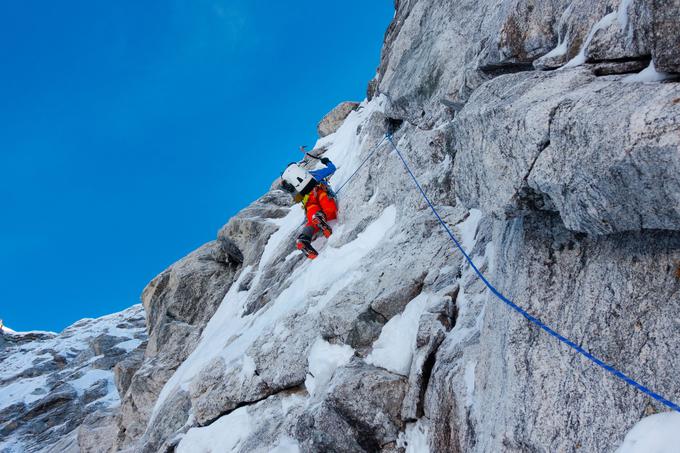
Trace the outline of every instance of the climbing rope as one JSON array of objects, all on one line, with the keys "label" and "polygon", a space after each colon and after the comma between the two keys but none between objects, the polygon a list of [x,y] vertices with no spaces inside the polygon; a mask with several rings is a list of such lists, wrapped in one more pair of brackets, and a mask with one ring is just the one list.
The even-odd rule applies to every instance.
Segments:
[{"label": "climbing rope", "polygon": [[461,245],[429,199],[400,151],[393,141],[391,135],[386,135],[386,137],[398,155],[415,184],[432,211],[453,242],[463,255],[471,267],[486,286],[494,295],[511,308],[520,314],[532,323],[550,335],[557,339],[600,367],[647,395],[671,409],[680,413],[680,406],[658,394],[628,376],[619,370],[603,361],[569,339],[558,333],[517,305],[506,297],[489,282],[477,267]]},{"label": "climbing rope", "polygon": [[510,300],[492,285],[481,272],[456,238],[447,224],[441,217],[411,170],[403,155],[393,141],[391,134],[386,134],[384,138],[370,151],[368,155],[346,181],[340,187],[336,193],[340,191],[357,173],[385,140],[389,141],[401,160],[406,170],[439,222],[445,230],[451,240],[460,251],[479,278],[494,295],[508,306],[520,314],[533,324],[586,358],[611,374],[674,411],[680,412],[680,406],[641,384],[613,366],[606,363],[569,339],[554,330]]}]

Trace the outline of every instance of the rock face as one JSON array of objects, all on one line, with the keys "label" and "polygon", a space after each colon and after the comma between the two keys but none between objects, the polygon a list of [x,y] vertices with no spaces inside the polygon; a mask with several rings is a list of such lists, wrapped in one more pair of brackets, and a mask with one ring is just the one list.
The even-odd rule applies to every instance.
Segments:
[{"label": "rock face", "polygon": [[117,365],[119,390],[122,396],[122,405],[117,422],[119,427],[115,448],[125,448],[134,439],[143,433],[150,416],[150,411],[163,386],[172,374],[193,350],[203,329],[219,305],[232,282],[236,271],[243,263],[243,255],[234,242],[225,237],[205,245],[175,264],[155,278],[145,289],[142,295],[142,302],[147,314],[148,345],[143,356],[135,355]]},{"label": "rock face", "polygon": [[[463,1],[400,0],[385,39],[378,74],[369,84],[369,101],[330,112],[316,146],[340,168],[330,181],[337,188],[368,158],[339,196],[340,218],[331,237],[315,242],[322,254],[314,261],[305,260],[293,245],[305,215],[277,185],[228,222],[211,242],[169,268],[150,283],[142,297],[147,316],[148,345],[111,363],[122,404],[80,419],[77,436],[63,438],[86,451],[99,443],[119,451],[338,451],[534,452],[613,451],[642,416],[666,409],[530,324],[489,291],[434,217],[384,134],[389,131],[421,186],[481,272],[507,297],[577,344],[671,400],[680,401],[678,336],[680,301],[680,86],[678,81],[678,0],[567,0]],[[69,388],[59,388],[49,398],[74,398]]]},{"label": "rock face", "polygon": [[139,305],[122,312],[97,319],[84,319],[69,327],[59,334],[39,333],[1,334],[0,340],[0,452],[46,451],[93,452],[106,445],[112,445],[111,436],[105,437],[104,432],[115,433],[113,415],[121,402],[114,383],[116,379],[115,364],[143,351],[145,345],[144,312]]},{"label": "rock face", "polygon": [[457,153],[455,173],[457,194],[466,205],[480,208],[499,217],[512,217],[532,209],[557,210],[567,228],[595,235],[646,229],[680,230],[680,180],[672,176],[680,170],[680,101],[680,85],[672,83],[662,85],[622,83],[620,77],[595,77],[586,69],[540,73],[525,73],[498,77],[477,90],[453,124]]},{"label": "rock face", "polygon": [[336,107],[323,117],[317,126],[317,134],[322,138],[337,131],[337,130],[350,113],[359,107],[359,103],[346,101],[336,106]]}]

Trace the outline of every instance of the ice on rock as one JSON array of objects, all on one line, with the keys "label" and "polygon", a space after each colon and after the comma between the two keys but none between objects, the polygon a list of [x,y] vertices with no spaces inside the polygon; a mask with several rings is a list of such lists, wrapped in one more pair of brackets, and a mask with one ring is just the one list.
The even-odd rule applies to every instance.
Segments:
[{"label": "ice on rock", "polygon": [[646,68],[639,73],[627,76],[621,82],[627,83],[631,83],[658,82],[666,80],[673,78],[671,74],[666,73],[657,71],[654,64],[654,61],[652,60],[647,68]]},{"label": "ice on rock", "polygon": [[591,29],[588,34],[584,43],[581,47],[578,54],[569,61],[559,69],[563,69],[575,67],[585,63],[586,59],[585,53],[593,38],[597,31],[609,27],[617,18],[617,12],[613,12],[608,14],[598,21]]},{"label": "ice on rock", "polygon": [[[114,410],[121,402],[114,380],[113,366],[140,345],[146,338],[142,306],[136,305],[126,310],[96,319],[82,319],[59,334],[37,331],[9,334],[5,328],[0,347],[0,412],[3,412],[2,423],[7,430],[0,441],[0,451],[16,452],[57,450],[62,451],[61,444],[71,442],[78,424],[97,411]],[[45,425],[46,418],[59,422]],[[41,428],[36,431],[36,424]]]},{"label": "ice on rock", "polygon": [[309,372],[305,381],[305,386],[308,392],[312,397],[321,395],[333,376],[337,368],[341,366],[346,365],[354,354],[354,349],[347,345],[339,345],[331,344],[324,340],[319,338],[312,347],[308,358]]},{"label": "ice on rock", "polygon": [[416,346],[416,338],[418,331],[420,317],[427,307],[431,295],[423,293],[408,303],[404,311],[390,319],[383,327],[379,337],[374,343],[372,351],[366,358],[366,362],[389,370],[404,376],[408,376]]},{"label": "ice on rock", "polygon": [[298,453],[301,451],[299,445],[297,441],[289,437],[283,437],[279,442],[269,453]]},{"label": "ice on rock", "polygon": [[467,389],[466,406],[471,407],[474,402],[473,395],[474,397],[475,383],[475,373],[477,362],[475,361],[471,361],[466,364],[465,373],[464,378],[465,376],[466,391]]},{"label": "ice on rock", "polygon": [[22,402],[25,404],[29,404],[42,398],[45,395],[39,391],[45,387],[47,378],[44,375],[32,378],[24,378],[8,384],[3,385],[0,389],[0,410],[18,402]]}]

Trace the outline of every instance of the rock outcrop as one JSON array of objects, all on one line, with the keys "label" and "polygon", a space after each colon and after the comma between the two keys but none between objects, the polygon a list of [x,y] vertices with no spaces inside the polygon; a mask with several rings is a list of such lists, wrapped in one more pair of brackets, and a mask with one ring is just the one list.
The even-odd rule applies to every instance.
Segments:
[{"label": "rock outcrop", "polygon": [[[434,205],[479,269],[498,290],[563,335],[671,400],[680,401],[678,323],[680,304],[680,102],[678,0],[566,0],[464,1],[398,0],[394,19],[386,33],[378,74],[369,84],[369,100],[332,112],[320,125],[317,147],[340,167],[330,182],[337,187],[353,175],[339,197],[341,216],[330,239],[316,242],[322,254],[314,261],[305,260],[293,244],[305,216],[276,185],[219,230],[218,238],[172,266],[149,284],[143,295],[149,345],[112,363],[122,405],[79,420],[78,442],[82,449],[113,443],[112,451],[382,451],[493,452],[613,451],[636,421],[665,408],[527,322],[490,292],[441,227],[383,135],[389,132]],[[50,397],[70,399],[68,387]]]},{"label": "rock outcrop", "polygon": [[115,448],[125,448],[143,432],[149,420],[150,412],[162,388],[173,373],[193,350],[203,329],[219,305],[233,281],[236,272],[243,262],[243,255],[235,243],[227,238],[222,238],[207,244],[173,265],[150,282],[142,294],[142,302],[147,315],[148,344],[143,355],[129,358],[118,365],[118,380],[122,403],[117,422],[119,427]]},{"label": "rock outcrop", "polygon": [[346,101],[341,103],[324,116],[317,126],[317,132],[319,137],[322,138],[336,132],[342,123],[352,111],[354,111],[359,107],[359,103],[355,102]]}]

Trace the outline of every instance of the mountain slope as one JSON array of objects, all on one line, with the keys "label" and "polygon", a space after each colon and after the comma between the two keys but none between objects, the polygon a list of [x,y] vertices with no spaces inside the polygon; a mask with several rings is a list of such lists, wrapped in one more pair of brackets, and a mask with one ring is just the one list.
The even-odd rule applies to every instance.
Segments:
[{"label": "mountain slope", "polygon": [[145,346],[146,334],[142,307],[138,305],[124,311],[97,319],[82,319],[59,334],[44,332],[19,333],[3,331],[0,341],[0,422],[0,452],[46,451],[79,451],[95,445],[101,435],[110,443],[113,433],[113,419],[120,403],[119,390],[126,387],[125,364],[140,359]]}]

